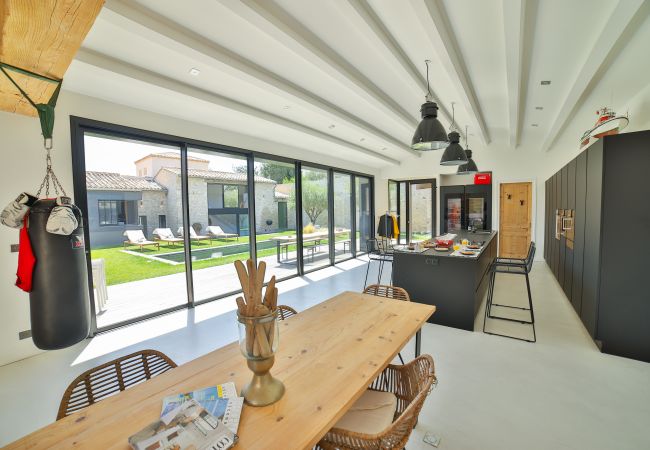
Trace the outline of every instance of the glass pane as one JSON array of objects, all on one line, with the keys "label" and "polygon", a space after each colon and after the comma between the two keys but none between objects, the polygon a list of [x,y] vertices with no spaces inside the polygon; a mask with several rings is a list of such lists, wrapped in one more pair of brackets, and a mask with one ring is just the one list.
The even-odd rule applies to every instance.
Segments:
[{"label": "glass pane", "polygon": [[462,202],[460,196],[455,198],[448,198],[446,208],[447,214],[446,223],[446,227],[448,231],[456,231],[461,229],[461,216]]},{"label": "glass pane", "polygon": [[[84,137],[88,213],[87,222],[89,230],[94,294],[98,328],[104,328],[125,321],[134,319],[186,303],[187,298],[184,260],[169,260],[169,256],[182,252],[182,243],[159,241],[154,233],[160,217],[181,217],[182,206],[178,182],[181,151],[177,148],[116,139],[87,133]],[[148,176],[142,175],[146,168]]]},{"label": "glass pane", "polygon": [[399,196],[398,219],[398,225],[400,232],[398,240],[399,243],[405,243],[406,239],[407,226],[406,223],[407,219],[406,206],[407,193],[406,188],[406,182],[399,182]]},{"label": "glass pane", "polygon": [[297,274],[296,218],[295,195],[295,168],[294,164],[261,159],[255,159],[256,182],[255,197],[256,245],[258,261],[265,261],[267,266],[266,275],[267,281],[273,274],[279,279]]},{"label": "glass pane", "polygon": [[391,213],[397,214],[398,200],[397,202],[398,194],[398,183],[394,181],[388,181],[388,208]]},{"label": "glass pane", "polygon": [[335,237],[334,247],[336,260],[346,259],[352,256],[351,241],[352,211],[352,200],[351,196],[352,190],[352,176],[334,172],[334,223],[335,227],[334,231]]},{"label": "glass pane", "polygon": [[432,183],[410,183],[410,241],[414,242],[421,241],[432,238],[433,234],[432,221],[432,203],[433,187]]},{"label": "glass pane", "polygon": [[468,197],[468,224],[472,226],[475,229],[481,230],[485,229],[486,207],[486,202],[484,198],[480,197]]},{"label": "glass pane", "polygon": [[370,178],[357,176],[355,179],[355,189],[356,193],[355,206],[357,230],[356,242],[357,252],[366,253],[367,246],[367,242],[372,236],[371,198]]},{"label": "glass pane", "polygon": [[[191,251],[194,294],[194,301],[200,301],[242,289],[233,265],[234,260],[245,260],[250,257],[249,240],[249,211],[246,203],[241,200],[240,192],[247,192],[247,159],[243,157],[192,148],[188,150],[188,168],[191,172],[188,182]],[[183,234],[182,222],[173,230]]]},{"label": "glass pane", "polygon": [[303,262],[305,270],[309,270],[330,264],[329,255],[328,222],[328,179],[326,170],[303,167],[301,176],[302,190],[303,240]]}]

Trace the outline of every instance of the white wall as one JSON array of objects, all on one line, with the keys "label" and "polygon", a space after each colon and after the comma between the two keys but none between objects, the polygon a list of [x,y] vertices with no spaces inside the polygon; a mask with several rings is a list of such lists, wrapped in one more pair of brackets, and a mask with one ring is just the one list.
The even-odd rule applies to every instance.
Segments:
[{"label": "white wall", "polygon": [[[69,194],[73,195],[69,115],[79,116],[149,130],[274,154],[369,173],[374,171],[370,168],[332,157],[223,130],[119,105],[63,90],[58,102],[54,135],[54,149],[52,155],[55,172]],[[45,156],[38,119],[4,112],[0,112],[0,147],[4,157],[2,163],[2,175],[0,179],[0,209],[23,191],[35,193],[45,172]],[[9,245],[18,242],[18,231],[0,225],[0,330],[0,366],[35,354],[39,352],[29,339],[18,341],[18,332],[30,328],[28,295],[14,286],[17,260],[17,253],[9,253]]]}]

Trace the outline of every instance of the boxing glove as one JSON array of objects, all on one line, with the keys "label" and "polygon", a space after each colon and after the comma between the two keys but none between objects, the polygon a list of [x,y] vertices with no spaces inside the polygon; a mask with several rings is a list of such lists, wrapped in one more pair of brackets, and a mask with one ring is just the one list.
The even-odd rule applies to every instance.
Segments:
[{"label": "boxing glove", "polygon": [[27,193],[23,192],[3,210],[0,216],[0,221],[5,225],[9,227],[16,228],[22,227],[24,218],[31,207],[36,201],[37,197]]},{"label": "boxing glove", "polygon": [[56,199],[56,205],[52,210],[48,218],[46,225],[46,231],[53,234],[66,235],[70,235],[78,226],[78,220],[75,213],[75,207],[72,203],[70,198],[61,196]]}]

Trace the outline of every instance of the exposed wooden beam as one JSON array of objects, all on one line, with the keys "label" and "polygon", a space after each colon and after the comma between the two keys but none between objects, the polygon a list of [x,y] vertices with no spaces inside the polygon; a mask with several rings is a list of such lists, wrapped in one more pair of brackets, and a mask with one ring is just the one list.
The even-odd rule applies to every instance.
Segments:
[{"label": "exposed wooden beam", "polygon": [[555,119],[544,140],[542,150],[549,151],[572,117],[577,109],[592,91],[602,76],[607,70],[610,64],[648,15],[650,10],[650,1],[644,0],[619,0],[613,8],[611,15],[605,24],[574,81],[558,113],[554,115]]},{"label": "exposed wooden beam", "polygon": [[166,90],[242,114],[280,126],[300,132],[333,144],[349,148],[372,158],[393,164],[399,165],[401,161],[351,143],[318,130],[231,99],[164,76],[94,51],[81,48],[77,54],[75,60],[88,65],[151,85],[158,88]]},{"label": "exposed wooden beam", "polygon": [[404,142],[328,101],[226,48],[136,3],[119,0],[108,0],[101,18],[124,29],[137,32],[140,37],[165,46],[186,55],[190,55],[207,66],[212,67],[253,84],[311,110],[317,109],[335,123],[341,123],[357,129],[361,133],[366,133],[388,144],[389,149],[401,151],[405,155],[420,156],[420,153],[414,151]]},{"label": "exposed wooden beam", "polygon": [[[367,1],[368,0],[347,0],[351,10],[365,23],[368,28],[390,53],[393,59],[397,61],[407,76],[409,81],[415,84],[421,91],[424,96],[427,92],[427,80],[410,59],[397,41]],[[452,120],[452,116],[446,106],[440,102],[440,98],[432,87],[431,91],[433,98],[437,101],[441,117],[442,116],[451,124]],[[342,8],[343,3],[333,2],[333,4]],[[459,131],[459,132],[464,139],[464,131]]]},{"label": "exposed wooden beam", "polygon": [[523,70],[524,50],[526,46],[525,37],[525,29],[527,0],[502,0],[504,27],[508,106],[509,118],[509,141],[511,147],[516,148],[519,144],[521,125],[521,117],[525,110],[524,106],[525,96]]},{"label": "exposed wooden beam", "polygon": [[418,124],[417,115],[414,111],[408,112],[351,64],[339,55],[313,33],[271,0],[242,0],[238,1],[218,0],[225,6],[236,14],[281,43],[337,80],[352,89],[365,100],[374,105],[398,123],[410,130],[415,128]]},{"label": "exposed wooden beam", "polygon": [[410,0],[420,20],[424,29],[436,50],[441,61],[442,68],[447,71],[449,78],[455,86],[460,96],[461,103],[474,120],[473,126],[480,136],[485,145],[491,142],[490,134],[486,124],[470,77],[442,1],[438,0]]},{"label": "exposed wooden beam", "polygon": [[[104,0],[0,0],[0,61],[13,66],[54,79],[62,79],[64,74],[102,7]],[[33,116],[37,115],[36,111],[20,93],[4,74],[0,73],[0,110]],[[56,84],[13,71],[8,70],[9,74],[35,103],[47,103],[56,88]]]}]

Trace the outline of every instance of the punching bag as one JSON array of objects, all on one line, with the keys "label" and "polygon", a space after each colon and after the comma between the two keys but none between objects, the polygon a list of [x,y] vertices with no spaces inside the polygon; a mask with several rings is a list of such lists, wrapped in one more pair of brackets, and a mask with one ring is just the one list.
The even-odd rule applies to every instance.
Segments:
[{"label": "punching bag", "polygon": [[79,215],[79,226],[69,235],[54,234],[46,231],[46,224],[51,211],[56,205],[55,199],[38,200],[30,209],[28,224],[28,233],[36,260],[36,264],[33,273],[33,286],[30,295],[30,306],[31,328],[33,341],[38,348],[45,350],[61,349],[72,345],[86,338],[90,331],[90,311],[87,270],[85,251],[83,221]]}]

